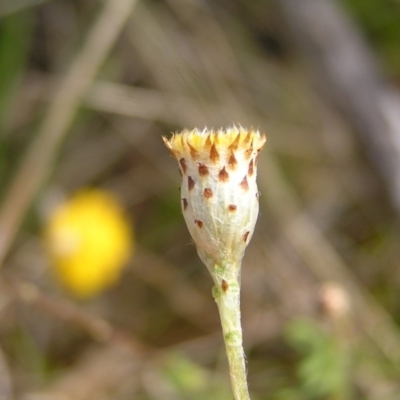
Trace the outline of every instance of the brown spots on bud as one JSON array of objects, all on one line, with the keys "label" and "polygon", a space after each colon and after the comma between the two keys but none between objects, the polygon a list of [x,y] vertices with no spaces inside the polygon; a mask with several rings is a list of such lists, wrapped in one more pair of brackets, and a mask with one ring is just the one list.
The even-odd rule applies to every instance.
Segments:
[{"label": "brown spots on bud", "polygon": [[246,175],[240,184],[240,187],[245,191],[247,191],[249,188],[247,177]]},{"label": "brown spots on bud", "polygon": [[237,210],[237,206],[233,204],[231,204],[228,206],[228,210],[231,212],[235,212]]},{"label": "brown spots on bud", "polygon": [[188,188],[190,192],[194,187],[195,185],[195,181],[192,179],[193,178],[189,176],[188,179]]},{"label": "brown spots on bud", "polygon": [[228,161],[228,167],[233,170],[234,169],[235,169],[237,165],[237,161],[233,152],[234,151],[232,151]]},{"label": "brown spots on bud", "polygon": [[253,152],[253,148],[251,147],[245,151],[245,159],[248,160],[251,156]]},{"label": "brown spots on bud", "polygon": [[208,176],[209,172],[207,166],[204,164],[199,164],[198,169],[200,177],[201,176]]},{"label": "brown spots on bud", "polygon": [[183,209],[186,210],[188,206],[188,202],[186,198],[183,198],[182,201]]},{"label": "brown spots on bud", "polygon": [[184,158],[181,158],[179,161],[179,163],[181,167],[184,174],[186,174],[187,168],[186,162]]},{"label": "brown spots on bud", "polygon": [[250,231],[247,231],[243,236],[243,241],[246,243],[250,233]]},{"label": "brown spots on bud", "polygon": [[253,159],[252,159],[249,164],[248,172],[248,176],[252,176],[254,173],[254,163]]},{"label": "brown spots on bud", "polygon": [[226,293],[229,288],[229,286],[226,280],[224,279],[222,279],[221,286],[222,291],[225,293]]},{"label": "brown spots on bud", "polygon": [[212,198],[213,197],[213,193],[212,189],[208,188],[205,188],[203,193],[205,198],[208,199]]},{"label": "brown spots on bud", "polygon": [[194,221],[197,226],[201,229],[202,228],[204,224],[203,221],[195,219],[197,220]]},{"label": "brown spots on bud", "polygon": [[217,163],[219,160],[219,154],[216,148],[215,142],[214,144],[212,144],[210,151],[210,159],[212,163]]},{"label": "brown spots on bud", "polygon": [[227,182],[229,179],[229,174],[226,170],[224,166],[223,169],[219,172],[218,176],[218,180],[221,182]]}]

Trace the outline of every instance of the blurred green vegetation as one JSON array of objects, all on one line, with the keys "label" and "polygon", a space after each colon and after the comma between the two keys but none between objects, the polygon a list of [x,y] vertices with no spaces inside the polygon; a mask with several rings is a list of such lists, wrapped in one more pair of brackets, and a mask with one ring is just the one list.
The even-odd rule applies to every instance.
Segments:
[{"label": "blurred green vegetation", "polygon": [[296,399],[302,398],[307,399],[322,399],[326,398],[339,399],[347,399],[351,398],[349,388],[349,384],[352,379],[350,366],[351,354],[344,346],[343,340],[337,337],[331,332],[326,332],[312,321],[302,320],[294,320],[289,323],[286,330],[287,342],[301,354],[301,358],[298,364],[297,371],[299,382],[298,388],[288,390],[286,397]]},{"label": "blurred green vegetation", "polygon": [[341,0],[341,2],[355,19],[372,45],[374,46],[388,72],[395,78],[398,79],[400,74],[400,55],[398,50],[400,33],[400,3],[395,0]]},{"label": "blurred green vegetation", "polygon": [[15,155],[18,155],[18,147],[22,144],[10,139],[11,133],[16,134],[16,132],[12,132],[12,125],[11,116],[18,107],[16,97],[21,89],[23,75],[27,69],[28,65],[32,42],[32,35],[34,27],[32,14],[28,12],[23,12],[2,18],[0,24],[0,181],[4,183],[0,187],[0,199],[6,189],[6,185],[9,181],[10,176],[9,172],[15,168],[16,164],[16,159]]},{"label": "blurred green vegetation", "polygon": [[0,128],[2,132],[2,136],[6,133],[7,127],[10,123],[9,119],[9,115],[12,109],[16,106],[15,102],[22,76],[27,67],[29,54],[31,47],[32,35],[34,26],[31,13],[25,12],[2,18],[0,28],[0,124]]}]

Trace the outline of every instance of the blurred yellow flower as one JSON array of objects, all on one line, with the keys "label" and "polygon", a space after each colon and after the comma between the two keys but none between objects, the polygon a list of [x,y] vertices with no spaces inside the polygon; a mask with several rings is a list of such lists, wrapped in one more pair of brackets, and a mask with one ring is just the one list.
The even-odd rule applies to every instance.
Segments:
[{"label": "blurred yellow flower", "polygon": [[87,189],[76,193],[71,199],[54,210],[45,229],[45,243],[56,274],[64,287],[77,297],[86,298],[93,296],[116,283],[120,277],[122,270],[132,253],[133,239],[131,227],[119,203],[111,194],[104,191],[92,189]]}]

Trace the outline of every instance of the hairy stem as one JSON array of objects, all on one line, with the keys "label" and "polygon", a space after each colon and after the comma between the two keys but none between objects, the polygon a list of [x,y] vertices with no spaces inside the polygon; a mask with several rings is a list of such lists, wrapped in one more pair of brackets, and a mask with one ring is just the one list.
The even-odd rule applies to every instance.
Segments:
[{"label": "hairy stem", "polygon": [[[235,400],[250,400],[248,389],[245,360],[245,357],[242,342],[242,331],[240,317],[240,287],[239,274],[235,273],[231,276],[223,278],[220,273],[212,273],[215,284],[213,291],[214,298],[218,306],[230,372],[231,382]],[[240,271],[240,267],[232,269],[234,271]]]}]

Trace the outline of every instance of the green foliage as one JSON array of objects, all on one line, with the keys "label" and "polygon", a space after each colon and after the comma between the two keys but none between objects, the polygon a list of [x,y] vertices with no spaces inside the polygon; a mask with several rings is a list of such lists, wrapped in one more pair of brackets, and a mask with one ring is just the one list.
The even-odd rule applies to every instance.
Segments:
[{"label": "green foliage", "polygon": [[287,342],[302,356],[297,367],[297,373],[299,385],[296,391],[292,389],[284,392],[280,398],[282,400],[296,399],[303,398],[308,400],[315,399],[339,399],[343,400],[348,398],[349,384],[349,357],[342,342],[336,337],[326,332],[318,325],[312,321],[299,319],[291,321],[287,327],[285,334]]},{"label": "green foliage", "polygon": [[167,358],[162,371],[162,375],[164,379],[164,383],[169,389],[170,393],[174,392],[174,398],[178,399],[197,400],[207,400],[211,399],[228,400],[232,398],[231,390],[228,384],[224,387],[219,380],[217,385],[213,385],[212,380],[208,372],[188,359],[183,355],[175,353],[171,353]]}]

